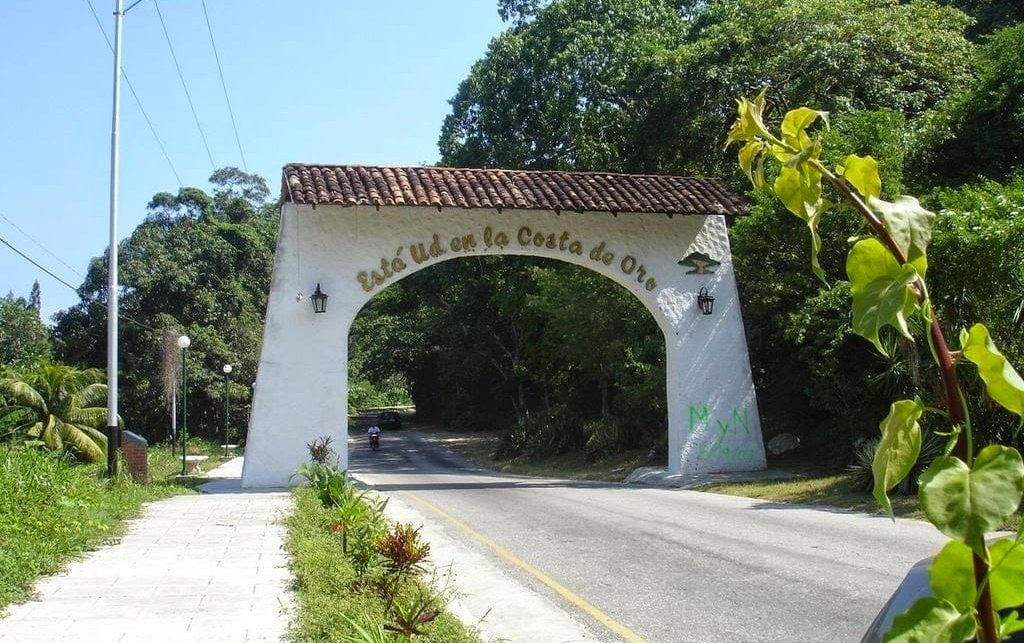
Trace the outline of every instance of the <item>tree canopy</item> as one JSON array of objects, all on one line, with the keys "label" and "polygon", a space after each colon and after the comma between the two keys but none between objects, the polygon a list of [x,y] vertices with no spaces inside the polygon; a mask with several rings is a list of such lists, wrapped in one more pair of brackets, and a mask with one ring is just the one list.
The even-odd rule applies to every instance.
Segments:
[{"label": "tree canopy", "polygon": [[[721,173],[731,169],[721,143],[736,97],[770,87],[782,103],[808,103],[832,111],[892,109],[912,119],[962,87],[970,76],[970,44],[962,34],[970,19],[959,11],[922,0],[908,3],[841,0],[714,0],[704,3],[683,3],[666,0],[560,0],[539,8],[528,2],[534,14],[493,40],[485,56],[475,64],[452,100],[452,112],[444,121],[439,145],[443,162],[450,165],[609,170]],[[504,3],[507,12],[520,3]]]},{"label": "tree canopy", "polygon": [[[223,424],[223,363],[233,364],[231,397],[234,402],[232,426],[244,426],[262,335],[262,325],[273,260],[277,220],[273,205],[265,202],[269,192],[263,179],[228,167],[211,176],[212,194],[196,188],[183,188],[175,195],[160,192],[149,202],[147,219],[120,244],[121,312],[122,415],[129,427],[157,440],[167,435],[167,411],[162,408],[161,348],[166,328],[191,337],[192,345],[188,352],[190,433],[218,436]],[[106,257],[98,257],[93,260],[79,292],[81,302],[56,316],[55,336],[61,360],[100,368],[105,364]]]},{"label": "tree canopy", "polygon": [[[745,189],[732,155],[721,150],[737,97],[769,88],[770,108],[804,104],[829,111],[832,128],[826,135],[834,164],[850,153],[872,154],[882,167],[884,193],[926,192],[934,180],[955,187],[979,173],[1002,181],[1020,171],[1020,85],[1019,3],[996,0],[903,1],[818,0],[498,0],[499,12],[511,27],[495,39],[458,88],[438,140],[443,162],[450,165],[656,172],[725,176],[738,191]],[[848,409],[876,403],[878,386],[902,387],[908,374],[905,355],[888,361],[862,351],[846,317],[850,290],[844,282],[844,252],[829,250],[819,257],[832,290],[802,270],[810,253],[799,223],[790,221],[776,204],[749,193],[755,208],[732,228],[732,242],[756,380],[767,433],[794,429],[816,448],[842,450],[858,435],[872,434],[875,427],[858,424]],[[839,209],[820,225],[828,247],[842,250],[845,240],[861,232],[860,222]],[[1013,251],[986,255],[987,270],[1014,293]],[[1010,225],[1005,222],[957,228],[968,248]],[[1020,201],[1017,189],[988,186],[984,193],[1002,193],[1011,212]],[[994,211],[994,202],[964,196],[978,211],[962,215],[972,219]],[[991,326],[1005,330],[1011,318],[994,310],[986,313]],[[932,199],[958,199],[974,188],[964,187]],[[936,251],[958,247],[940,231]],[[950,287],[962,279],[951,271]]]},{"label": "tree canopy", "polygon": [[[0,299],[0,366],[12,366],[17,367],[28,366],[49,358],[51,354],[51,347],[49,329],[40,321],[38,305],[32,300],[14,296],[12,293]],[[33,287],[34,301],[38,303],[38,282]]]}]

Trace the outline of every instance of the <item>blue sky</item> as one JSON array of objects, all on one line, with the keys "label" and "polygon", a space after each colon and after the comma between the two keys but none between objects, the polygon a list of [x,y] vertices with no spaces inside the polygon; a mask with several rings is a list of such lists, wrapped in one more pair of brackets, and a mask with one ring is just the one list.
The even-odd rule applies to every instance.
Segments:
[{"label": "blue sky", "polygon": [[[289,162],[416,164],[436,162],[439,129],[458,84],[502,28],[494,0],[373,0],[205,0],[249,170],[265,176],[275,196],[280,187],[280,167]],[[0,192],[0,236],[77,287],[91,258],[106,250],[109,220],[109,169],[113,57],[85,1],[1,0],[0,11]],[[212,168],[182,89],[152,0],[143,0],[126,16],[123,66],[185,186],[206,187]],[[200,0],[157,0],[216,166],[242,165],[218,75]],[[176,192],[179,185],[126,86],[122,84],[120,237],[124,239],[145,216],[145,203],[158,191]],[[78,301],[74,293],[0,244],[0,294],[27,295],[35,278],[42,284],[43,318]],[[91,0],[112,40],[114,0]]]}]

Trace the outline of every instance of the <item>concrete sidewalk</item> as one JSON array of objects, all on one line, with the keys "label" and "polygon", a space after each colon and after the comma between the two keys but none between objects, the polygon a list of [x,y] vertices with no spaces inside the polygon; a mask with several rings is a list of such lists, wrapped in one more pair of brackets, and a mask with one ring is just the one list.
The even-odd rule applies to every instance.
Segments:
[{"label": "concrete sidewalk", "polygon": [[172,498],[148,504],[117,544],[102,548],[71,564],[64,573],[41,580],[36,587],[38,599],[11,607],[0,623],[0,640],[4,643],[63,642],[118,643],[190,642],[217,643],[269,642],[282,640],[288,626],[291,601],[282,519],[291,509],[291,495],[282,490],[255,493],[241,489],[238,478],[241,457],[209,473],[220,479],[204,485],[206,494]]}]

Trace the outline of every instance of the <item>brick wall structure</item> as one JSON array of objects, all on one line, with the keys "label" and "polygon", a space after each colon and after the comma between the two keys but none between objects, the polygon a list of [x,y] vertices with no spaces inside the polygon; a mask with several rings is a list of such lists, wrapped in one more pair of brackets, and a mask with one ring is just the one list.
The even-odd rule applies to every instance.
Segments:
[{"label": "brick wall structure", "polygon": [[148,441],[141,436],[130,431],[122,431],[121,449],[127,470],[136,482],[145,483],[148,478]]}]

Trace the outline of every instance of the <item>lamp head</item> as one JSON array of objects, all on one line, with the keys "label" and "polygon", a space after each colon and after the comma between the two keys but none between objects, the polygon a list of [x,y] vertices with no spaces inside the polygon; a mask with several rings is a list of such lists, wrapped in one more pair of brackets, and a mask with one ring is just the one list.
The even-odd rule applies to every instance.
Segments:
[{"label": "lamp head", "polygon": [[222,369],[225,374],[229,374],[232,372],[233,368],[231,364],[225,364]]},{"label": "lamp head", "polygon": [[329,296],[322,291],[319,283],[317,283],[316,289],[311,298],[312,303],[315,313],[324,313],[326,310],[326,305]]},{"label": "lamp head", "polygon": [[191,343],[191,341],[189,337],[185,335],[181,335],[177,340],[177,344],[180,348],[185,349],[189,347]]},{"label": "lamp head", "polygon": [[715,298],[709,294],[706,288],[701,288],[697,298],[698,307],[703,315],[711,315],[713,312],[713,307]]}]

